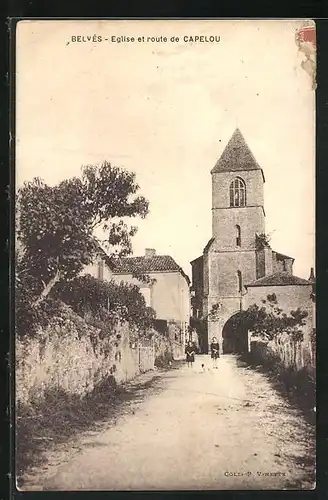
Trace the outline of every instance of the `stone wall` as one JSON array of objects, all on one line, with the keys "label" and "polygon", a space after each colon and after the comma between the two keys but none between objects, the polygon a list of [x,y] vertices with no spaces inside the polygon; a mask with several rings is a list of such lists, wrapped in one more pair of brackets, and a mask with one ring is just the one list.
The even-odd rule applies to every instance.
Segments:
[{"label": "stone wall", "polygon": [[287,335],[282,334],[275,340],[268,342],[262,340],[256,339],[251,340],[250,345],[250,354],[257,360],[274,364],[278,363],[286,370],[291,369],[298,371],[305,369],[313,376],[315,372],[315,352],[313,352],[312,346],[304,342],[299,342],[297,343],[290,341]]},{"label": "stone wall", "polygon": [[232,297],[238,297],[239,295],[237,270],[239,270],[242,274],[242,284],[247,284],[256,279],[256,268],[255,251],[249,251],[227,252],[219,252],[211,251],[209,254],[210,265],[209,288],[209,296]]},{"label": "stone wall", "polygon": [[36,336],[16,340],[15,349],[15,358],[16,403],[26,405],[42,400],[47,393],[64,391],[68,394],[82,397],[91,392],[106,378],[111,377],[119,384],[132,379],[141,372],[154,369],[155,358],[164,350],[172,351],[171,343],[159,334],[152,332],[150,338],[140,339],[140,333],[130,329],[128,323],[115,327],[110,335],[102,339],[99,338],[99,330],[85,323],[83,319],[78,316],[66,307],[68,319],[54,318],[53,323],[43,330],[39,330]]}]

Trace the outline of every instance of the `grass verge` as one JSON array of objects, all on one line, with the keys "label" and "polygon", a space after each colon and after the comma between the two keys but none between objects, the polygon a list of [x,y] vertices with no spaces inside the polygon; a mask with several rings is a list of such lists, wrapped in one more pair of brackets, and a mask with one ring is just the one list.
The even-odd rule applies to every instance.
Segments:
[{"label": "grass verge", "polygon": [[304,368],[301,370],[297,371],[291,367],[287,368],[281,365],[278,360],[271,359],[267,360],[260,359],[256,356],[250,354],[246,354],[242,356],[241,360],[247,363],[250,367],[258,372],[266,375],[274,389],[284,396],[291,404],[299,408],[303,415],[310,424],[315,425],[316,421],[316,414],[315,410],[316,404],[316,388],[314,374],[312,375]]}]

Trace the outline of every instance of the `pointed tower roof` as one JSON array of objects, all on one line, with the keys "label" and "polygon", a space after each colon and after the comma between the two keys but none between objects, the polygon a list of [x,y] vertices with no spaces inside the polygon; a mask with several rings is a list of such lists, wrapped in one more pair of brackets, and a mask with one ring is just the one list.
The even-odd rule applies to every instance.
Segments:
[{"label": "pointed tower roof", "polygon": [[239,129],[237,128],[225,148],[221,156],[210,173],[240,171],[261,170],[263,175],[262,168],[258,164]]}]

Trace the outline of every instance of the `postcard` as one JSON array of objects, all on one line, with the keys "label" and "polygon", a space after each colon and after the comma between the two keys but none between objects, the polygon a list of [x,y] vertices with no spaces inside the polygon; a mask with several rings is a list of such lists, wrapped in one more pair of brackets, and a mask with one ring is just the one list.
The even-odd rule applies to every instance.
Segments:
[{"label": "postcard", "polygon": [[101,491],[310,490],[315,488],[316,336],[315,313],[315,132],[316,34],[314,21],[305,19],[253,20],[32,20],[19,20],[15,27],[15,218],[15,444],[16,488],[21,491]]}]

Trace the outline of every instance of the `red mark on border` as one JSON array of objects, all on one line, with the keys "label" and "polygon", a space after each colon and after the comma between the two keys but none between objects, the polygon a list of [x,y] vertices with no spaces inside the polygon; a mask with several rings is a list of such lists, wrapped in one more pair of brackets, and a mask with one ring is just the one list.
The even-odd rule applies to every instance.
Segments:
[{"label": "red mark on border", "polygon": [[315,26],[309,26],[303,28],[299,30],[298,35],[299,41],[302,42],[307,42],[312,43],[313,46],[316,47],[316,31]]}]

